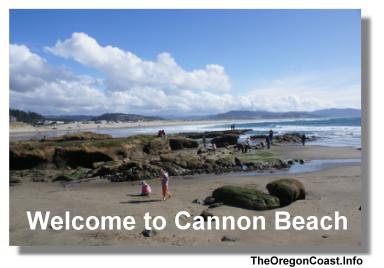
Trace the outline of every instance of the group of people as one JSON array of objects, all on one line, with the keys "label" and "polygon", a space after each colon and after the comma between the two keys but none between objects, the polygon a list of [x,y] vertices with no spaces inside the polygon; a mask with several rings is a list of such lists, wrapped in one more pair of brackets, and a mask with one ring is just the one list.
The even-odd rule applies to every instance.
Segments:
[{"label": "group of people", "polygon": [[[267,149],[270,149],[272,144],[273,144],[274,133],[272,129],[270,129],[267,135],[265,135],[265,146],[263,142],[262,144],[263,148],[266,146]],[[244,141],[246,142],[238,143],[236,146],[236,148],[244,153],[245,153],[251,148],[250,143],[250,139],[249,137]],[[305,134],[302,134],[301,137],[301,142],[304,147],[307,139]]]},{"label": "group of people", "polygon": [[211,142],[210,148],[207,144],[206,138],[205,135],[202,137],[203,148],[206,149],[207,149],[214,152],[215,150],[216,152],[217,147],[215,143]]},{"label": "group of people", "polygon": [[[160,176],[159,178],[161,182],[162,190],[163,201],[164,201],[172,197],[172,195],[169,190],[169,174],[165,171],[162,168],[160,171]],[[152,190],[150,185],[145,181],[142,181],[141,184],[141,195],[144,196],[148,196],[152,194]]]},{"label": "group of people", "polygon": [[158,137],[162,137],[166,136],[165,130],[159,130],[158,133]]}]

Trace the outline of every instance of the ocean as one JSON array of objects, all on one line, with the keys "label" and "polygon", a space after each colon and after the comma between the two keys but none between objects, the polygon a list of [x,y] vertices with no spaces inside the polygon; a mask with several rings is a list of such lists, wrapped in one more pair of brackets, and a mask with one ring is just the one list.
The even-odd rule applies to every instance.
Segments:
[{"label": "ocean", "polygon": [[[160,127],[115,128],[113,129],[92,129],[86,131],[92,131],[98,133],[109,134],[115,137],[123,137],[141,134],[156,134],[159,129],[164,129],[166,133],[195,132],[199,132],[217,130],[228,130],[233,123],[237,129],[253,129],[240,137],[242,140],[252,135],[265,135],[271,128],[276,135],[295,132],[303,133],[310,136],[317,136],[319,139],[308,144],[327,146],[342,146],[361,147],[361,118],[308,118],[304,119],[296,119],[244,120],[230,120],[219,123],[215,122],[202,124],[198,125],[194,124],[184,124]],[[44,135],[48,137],[66,134],[58,131],[51,131],[49,132],[41,132],[38,134],[30,134],[19,136],[16,138],[11,138],[11,140],[39,139]]]}]

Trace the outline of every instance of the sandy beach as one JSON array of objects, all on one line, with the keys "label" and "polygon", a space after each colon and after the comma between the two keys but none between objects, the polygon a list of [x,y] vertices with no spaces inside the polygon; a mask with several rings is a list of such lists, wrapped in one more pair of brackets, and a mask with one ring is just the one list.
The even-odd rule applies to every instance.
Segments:
[{"label": "sandy beach", "polygon": [[[176,228],[173,220],[176,213],[183,210],[189,212],[195,217],[208,207],[191,202],[196,199],[203,199],[211,194],[214,189],[227,184],[236,184],[240,185],[257,184],[263,189],[268,182],[287,176],[268,174],[257,176],[244,176],[244,174],[201,175],[195,176],[171,177],[170,186],[173,197],[166,201],[161,201],[161,187],[158,179],[149,180],[154,192],[152,196],[146,197],[136,196],[140,191],[139,181],[114,183],[104,180],[94,180],[66,187],[60,183],[24,181],[18,185],[10,187],[10,245],[125,245],[138,246],[142,245],[193,246],[277,246],[342,246],[349,249],[359,249],[362,240],[361,223],[361,186],[362,182],[360,164],[330,167],[320,171],[296,174],[288,176],[299,180],[304,184],[307,192],[307,199],[297,201],[288,206],[276,210],[256,211],[226,206],[208,209],[211,214],[219,216],[230,215],[235,217],[261,215],[265,217],[267,230],[226,230],[197,231],[191,230],[182,231]],[[26,213],[27,210],[51,211],[54,215],[64,215],[65,211],[69,211],[74,215],[89,216],[118,215],[123,217],[129,215],[133,216],[137,219],[136,228],[131,231],[55,231],[51,229],[46,231],[29,231]],[[273,229],[274,211],[289,211],[292,216],[299,215],[306,217],[312,215],[320,217],[333,214],[336,210],[348,218],[348,230],[340,231],[298,231],[294,230],[280,231]],[[346,147],[340,148],[332,147],[288,145],[290,146],[273,146],[273,151],[287,158],[299,156],[307,160],[320,159],[353,159],[362,157],[358,149]],[[167,218],[167,227],[152,237],[146,238],[140,233],[144,230],[142,217],[146,211],[154,216],[161,215]],[[234,238],[234,242],[220,241],[224,235]]]},{"label": "sandy beach", "polygon": [[151,121],[124,122],[118,122],[96,123],[94,122],[85,124],[83,123],[73,123],[63,124],[48,126],[33,126],[28,124],[20,123],[10,123],[10,136],[20,134],[41,132],[58,131],[66,131],[70,130],[77,131],[82,131],[100,129],[107,129],[130,128],[162,127],[167,126],[190,125],[200,125],[220,123],[228,122],[228,120],[221,121],[215,120],[216,121],[210,120],[155,120]]}]

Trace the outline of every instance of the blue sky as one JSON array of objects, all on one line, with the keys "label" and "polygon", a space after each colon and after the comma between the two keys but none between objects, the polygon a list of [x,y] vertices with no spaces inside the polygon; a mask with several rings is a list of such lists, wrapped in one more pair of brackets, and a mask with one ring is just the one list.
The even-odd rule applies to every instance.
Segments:
[{"label": "blue sky", "polygon": [[[218,112],[235,109],[265,110],[309,110],[332,107],[360,107],[360,10],[10,10],[10,43],[16,53],[11,54],[11,106],[48,113],[97,113],[111,110],[124,112],[151,113],[179,113],[192,114]],[[130,58],[114,58],[107,46],[114,47],[122,53],[130,53],[147,64],[138,65],[128,63]],[[49,75],[37,71],[33,60],[43,60],[42,68],[51,70]],[[76,89],[75,80],[79,85],[78,95],[88,106],[77,100],[79,107],[73,104],[73,96]],[[12,65],[13,54],[15,58],[24,58],[28,61]],[[165,63],[158,60],[158,55],[167,52]],[[97,42],[97,48],[90,50],[91,40]],[[35,82],[33,87],[27,88],[32,75]],[[97,61],[103,57],[108,57],[108,63]],[[157,103],[150,99],[159,95]],[[129,75],[122,76],[127,67]],[[32,66],[30,71],[21,66]],[[180,72],[173,77],[175,70]],[[63,96],[60,101],[56,95]],[[175,64],[169,63],[169,57]]]}]

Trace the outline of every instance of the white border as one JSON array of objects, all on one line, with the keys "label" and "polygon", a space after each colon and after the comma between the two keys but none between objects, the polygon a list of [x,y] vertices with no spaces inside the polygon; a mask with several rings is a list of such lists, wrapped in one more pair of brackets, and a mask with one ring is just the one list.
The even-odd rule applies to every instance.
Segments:
[{"label": "white border", "polygon": [[260,0],[256,1],[242,0],[224,0],[220,1],[194,0],[175,1],[167,0],[144,0],[136,1],[110,0],[106,1],[96,0],[81,1],[77,0],[39,0],[35,1],[21,0],[1,0],[0,5],[0,68],[1,86],[0,94],[1,112],[0,116],[2,129],[0,142],[4,152],[0,155],[1,171],[1,205],[3,216],[0,221],[1,246],[0,250],[2,267],[54,267],[84,266],[93,267],[120,266],[125,267],[138,267],[155,266],[178,267],[182,266],[193,267],[199,266],[206,267],[245,267],[251,265],[249,254],[241,255],[130,255],[82,255],[71,256],[65,255],[19,255],[17,247],[8,247],[8,235],[9,231],[8,220],[8,141],[8,102],[9,98],[8,85],[9,78],[8,57],[9,31],[8,8],[15,8],[287,8],[291,9],[298,8],[362,8],[362,17],[369,17],[371,21],[371,41],[372,45],[371,54],[371,116],[372,143],[371,198],[371,253],[363,257],[365,262],[363,267],[380,267],[382,263],[383,213],[382,189],[384,189],[384,179],[380,166],[384,150],[382,140],[384,124],[382,118],[384,106],[383,63],[383,53],[384,47],[383,40],[384,18],[381,1],[367,0],[356,1],[352,0]]}]

